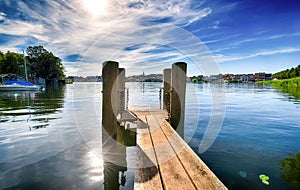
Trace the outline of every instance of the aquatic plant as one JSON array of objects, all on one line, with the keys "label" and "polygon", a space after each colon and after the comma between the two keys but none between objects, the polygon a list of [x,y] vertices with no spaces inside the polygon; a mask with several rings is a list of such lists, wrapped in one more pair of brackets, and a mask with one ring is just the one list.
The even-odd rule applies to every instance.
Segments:
[{"label": "aquatic plant", "polygon": [[300,189],[300,152],[299,152],[294,155],[295,156],[285,158],[280,162],[282,167],[283,173],[282,171],[281,177],[287,182],[293,186],[297,189]]}]

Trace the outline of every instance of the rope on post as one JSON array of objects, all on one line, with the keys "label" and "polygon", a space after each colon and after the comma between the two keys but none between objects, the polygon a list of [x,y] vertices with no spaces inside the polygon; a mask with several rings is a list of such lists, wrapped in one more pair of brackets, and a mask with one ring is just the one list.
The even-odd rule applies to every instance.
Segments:
[{"label": "rope on post", "polygon": [[128,110],[129,98],[129,88],[125,88],[126,90],[126,110]]},{"label": "rope on post", "polygon": [[162,89],[164,88],[160,87],[159,90],[159,99],[160,105],[160,109],[162,109],[162,100],[161,102],[162,98]]},{"label": "rope on post", "polygon": [[124,110],[125,105],[123,105],[123,101],[122,101],[125,97],[125,91],[121,91],[119,92],[120,94],[120,105],[121,111]]}]

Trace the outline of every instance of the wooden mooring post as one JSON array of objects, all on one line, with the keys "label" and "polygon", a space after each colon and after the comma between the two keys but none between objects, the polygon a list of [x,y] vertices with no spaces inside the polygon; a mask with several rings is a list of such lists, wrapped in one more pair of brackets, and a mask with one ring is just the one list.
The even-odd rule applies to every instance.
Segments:
[{"label": "wooden mooring post", "polygon": [[102,110],[102,148],[103,164],[103,168],[104,190],[112,190],[119,189],[121,184],[123,186],[126,181],[126,177],[125,172],[127,171],[126,148],[128,146],[136,146],[135,138],[136,138],[135,132],[123,130],[118,122],[117,115],[123,111],[125,107],[125,69],[119,68],[119,63],[112,61],[107,61],[103,63],[102,77],[103,79],[103,87],[102,91],[103,95]]},{"label": "wooden mooring post", "polygon": [[119,68],[118,79],[118,88],[119,102],[120,100],[119,105],[119,110],[118,108],[117,113],[119,113],[121,111],[125,110],[125,69],[123,68]]},{"label": "wooden mooring post", "polygon": [[172,69],[164,69],[163,74],[163,99],[164,107],[162,108],[166,109],[169,116],[170,122],[172,126],[178,133],[181,137],[184,137],[184,125],[185,103],[186,80],[186,75],[187,65],[185,62],[177,62],[172,65]]},{"label": "wooden mooring post", "polygon": [[171,69],[164,69],[163,72],[163,109],[167,110],[168,113],[170,113],[170,101],[171,85]]},{"label": "wooden mooring post", "polygon": [[[118,172],[122,171],[122,175],[127,170],[126,151],[125,147],[119,147],[120,142],[126,142],[122,139],[122,135],[119,131],[128,131],[128,129],[119,129],[119,122],[124,120],[117,120],[117,113],[124,113],[126,122],[130,122],[134,123],[136,127],[135,132],[137,150],[134,189],[154,190],[159,189],[214,189],[227,190],[225,186],[205,164],[193,151],[183,139],[186,79],[186,74],[187,64],[183,62],[174,63],[171,69],[164,69],[164,86],[163,99],[164,105],[163,110],[148,109],[144,110],[124,110],[125,106],[125,69],[118,69],[118,62],[111,61],[103,62],[102,78],[103,76],[103,95],[102,118],[102,143],[104,166],[104,182],[105,189],[119,189],[119,185],[111,187],[108,183],[113,180],[115,184],[118,180]],[[115,156],[110,155],[123,155],[121,159]],[[119,132],[121,140],[117,139]],[[116,163],[121,163],[118,167]],[[113,178],[108,177],[113,175]]]},{"label": "wooden mooring post", "polygon": [[[119,96],[117,92],[117,88],[116,81],[118,77],[119,71],[119,63],[114,61],[107,61],[103,63],[102,75],[103,81],[103,88],[102,92],[103,96],[102,113],[102,127],[104,130],[102,134],[102,138],[107,138],[112,137],[110,138],[116,139],[117,125],[118,125],[115,113],[118,109],[120,100]],[[108,136],[105,135],[107,134]]]}]

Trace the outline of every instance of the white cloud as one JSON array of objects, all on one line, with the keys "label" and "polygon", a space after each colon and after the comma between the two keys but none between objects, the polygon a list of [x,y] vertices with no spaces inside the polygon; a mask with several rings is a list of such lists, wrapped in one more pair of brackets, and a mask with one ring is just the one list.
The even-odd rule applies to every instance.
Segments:
[{"label": "white cloud", "polygon": [[42,39],[43,37],[41,36],[45,30],[41,24],[34,24],[26,22],[5,19],[4,24],[3,22],[0,29],[0,33],[3,34],[13,35],[20,36],[28,36],[37,37]]},{"label": "white cloud", "polygon": [[0,21],[4,21],[6,14],[2,12],[0,12]]},{"label": "white cloud", "polygon": [[300,48],[287,48],[285,49],[280,49],[274,50],[262,51],[247,55],[239,56],[225,56],[222,54],[215,54],[214,57],[218,63],[233,61],[248,59],[260,56],[268,56],[278,54],[286,54],[290,53],[299,52],[300,50]]},{"label": "white cloud", "polygon": [[[226,44],[226,47],[216,48],[213,50],[215,53],[221,53],[226,50],[228,50],[237,49],[241,47],[241,45],[249,45],[246,43],[252,43],[276,40],[290,39],[291,38],[300,36],[300,33],[298,32],[294,33],[276,34],[272,34],[274,35],[269,34],[265,31],[261,31],[263,32],[256,33],[255,37],[245,38],[244,38],[240,35],[234,35],[226,37],[221,38],[214,40],[205,41],[205,44],[213,43],[222,41],[223,42],[227,41],[229,42],[227,46]],[[228,41],[229,39],[230,41],[230,42]]]},{"label": "white cloud", "polygon": [[35,37],[33,36],[40,37],[42,37],[37,35],[42,34],[45,32],[45,31],[42,25],[40,24],[35,24],[23,21],[22,21],[7,19],[5,13],[0,13],[0,21],[4,22],[1,25],[0,30],[0,34],[5,34],[19,36],[30,36]]},{"label": "white cloud", "polygon": [[[28,19],[33,21],[9,20],[2,13],[0,18],[5,19],[5,24],[0,27],[0,33],[9,35],[22,36],[25,38],[34,38],[60,58],[72,54],[79,54],[83,55],[82,60],[79,64],[82,72],[87,75],[91,75],[95,73],[101,63],[106,60],[114,58],[129,68],[133,68],[144,65],[145,68],[151,67],[161,70],[164,63],[167,66],[172,63],[166,61],[175,61],[190,56],[178,51],[161,51],[154,54],[144,53],[146,51],[155,50],[159,51],[160,45],[166,45],[179,47],[192,48],[180,42],[182,40],[181,35],[174,32],[168,27],[174,25],[185,26],[197,21],[204,17],[208,16],[212,11],[208,6],[201,9],[192,9],[190,0],[174,0],[170,1],[148,0],[106,0],[105,4],[93,8],[82,0],[66,1],[68,0],[56,1],[47,0],[45,4],[30,4],[19,1],[16,5]],[[131,51],[124,51],[125,47],[141,43],[145,43],[142,48]],[[76,68],[69,63],[65,63],[68,74],[73,74]],[[9,44],[12,46],[31,45],[33,44]],[[162,59],[161,63],[153,63],[153,59],[157,60]],[[163,59],[167,57],[171,58],[168,60]],[[101,11],[99,14],[97,10]]]}]

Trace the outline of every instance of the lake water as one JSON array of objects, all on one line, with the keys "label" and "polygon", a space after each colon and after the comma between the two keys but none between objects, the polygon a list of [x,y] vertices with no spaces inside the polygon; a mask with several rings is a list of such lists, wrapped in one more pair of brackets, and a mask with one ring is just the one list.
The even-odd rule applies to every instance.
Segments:
[{"label": "lake water", "polygon": [[[121,147],[119,153],[115,155],[102,147],[101,115],[102,111],[101,83],[76,83],[57,89],[49,89],[45,92],[0,92],[0,189],[133,189],[136,148],[132,143],[125,142],[126,146]],[[300,151],[300,100],[286,93],[269,86],[250,84],[194,84],[188,83],[186,97],[185,139],[193,149],[229,189],[293,189],[280,177],[281,171],[280,160]],[[159,89],[162,83],[125,83],[129,90],[129,109],[147,108],[156,109],[162,106],[159,100]],[[211,118],[216,118],[223,123],[217,131],[215,142],[203,153],[199,153],[199,147]],[[269,175],[269,185],[263,184],[259,178],[260,174]],[[216,111],[212,107],[216,96],[219,96],[218,103],[222,109]],[[118,165],[110,160],[118,159]]]}]

